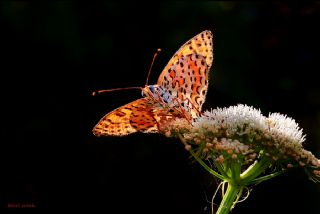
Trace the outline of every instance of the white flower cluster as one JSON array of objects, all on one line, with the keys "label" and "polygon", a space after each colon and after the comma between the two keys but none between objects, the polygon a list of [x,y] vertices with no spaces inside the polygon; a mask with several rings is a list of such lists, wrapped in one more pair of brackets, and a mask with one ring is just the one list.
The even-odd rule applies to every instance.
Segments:
[{"label": "white flower cluster", "polygon": [[286,145],[292,147],[292,144],[296,144],[297,147],[301,148],[301,143],[305,140],[305,136],[302,132],[297,123],[291,118],[281,114],[277,113],[273,113],[266,117],[261,114],[260,110],[255,109],[246,105],[240,104],[236,106],[232,106],[228,108],[220,108],[214,109],[210,111],[205,112],[203,116],[199,117],[193,124],[193,128],[194,130],[205,127],[213,127],[216,129],[226,129],[228,134],[232,135],[236,134],[240,135],[244,134],[248,134],[251,132],[259,132],[276,140],[280,143],[288,143],[291,145]]},{"label": "white flower cluster", "polygon": [[297,123],[291,118],[281,114],[277,113],[273,113],[268,115],[270,116],[267,118],[267,122],[269,126],[269,133],[274,137],[281,137],[285,142],[285,140],[296,143],[297,144],[303,144],[301,143],[305,141],[305,135],[303,135],[302,131],[299,127]]},{"label": "white flower cluster", "polygon": [[228,134],[232,135],[238,133],[239,135],[239,128],[254,129],[263,130],[267,129],[267,125],[265,122],[265,118],[260,111],[246,105],[240,104],[236,106],[232,106],[228,108],[220,108],[214,109],[210,111],[205,112],[204,115],[196,119],[197,120],[193,123],[194,129],[202,127],[210,127],[218,129],[223,128],[227,130]]},{"label": "white flower cluster", "polygon": [[[221,151],[225,155],[230,154],[230,157],[234,157],[240,153],[245,161],[253,161],[257,156],[261,150],[275,161],[279,160],[291,166],[294,162],[303,166],[307,164],[316,167],[320,167],[320,161],[310,152],[303,149],[302,144],[305,140],[305,135],[303,135],[302,130],[293,119],[284,115],[277,113],[273,113],[266,117],[261,114],[260,110],[241,104],[225,108],[219,108],[204,112],[203,115],[196,119],[192,124],[186,125],[186,120],[178,120],[169,124],[169,135],[183,129],[183,136],[185,140],[191,144],[200,145],[202,151],[212,156],[211,150],[218,158]],[[238,144],[242,146],[237,151]]]}]

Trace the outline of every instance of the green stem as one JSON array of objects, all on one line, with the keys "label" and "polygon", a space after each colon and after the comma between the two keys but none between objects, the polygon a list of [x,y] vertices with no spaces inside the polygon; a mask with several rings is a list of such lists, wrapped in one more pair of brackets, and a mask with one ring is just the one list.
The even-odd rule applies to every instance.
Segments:
[{"label": "green stem", "polygon": [[210,168],[207,164],[202,161],[203,160],[196,155],[198,154],[195,154],[191,149],[190,152],[191,154],[199,164],[203,167],[211,174],[222,180],[225,180],[225,177],[219,174]]},{"label": "green stem", "polygon": [[257,161],[253,164],[245,171],[242,173],[240,177],[242,181],[242,184],[246,184],[246,183],[251,181],[257,177],[262,173],[269,167],[271,162],[272,162],[270,158],[268,157],[263,157],[258,161]]},{"label": "green stem", "polygon": [[261,177],[255,179],[246,183],[246,185],[251,185],[263,182],[264,181],[265,181],[280,175],[286,172],[288,170],[284,170],[274,173]]},{"label": "green stem", "polygon": [[232,184],[228,182],[228,186],[226,191],[221,202],[219,207],[216,213],[217,214],[228,214],[231,210],[233,207],[234,203],[236,203],[236,198],[241,198],[237,195],[240,194],[242,188],[238,186]]},{"label": "green stem", "polygon": [[225,168],[220,163],[214,162],[213,163],[213,164],[219,172],[223,177],[223,180],[229,180],[230,178],[230,177],[225,170]]},{"label": "green stem", "polygon": [[231,169],[231,176],[233,181],[238,182],[240,180],[241,168],[241,164],[237,162],[236,161],[235,159],[233,162],[232,160]]},{"label": "green stem", "polygon": [[[222,180],[225,180],[224,176],[221,175],[216,172],[210,168],[207,164],[203,162],[201,158],[197,157],[199,156],[191,150],[189,151],[191,154],[200,165],[202,166],[211,174]],[[180,133],[179,135],[178,133],[178,136],[181,141],[185,146],[188,145],[185,140]]]}]

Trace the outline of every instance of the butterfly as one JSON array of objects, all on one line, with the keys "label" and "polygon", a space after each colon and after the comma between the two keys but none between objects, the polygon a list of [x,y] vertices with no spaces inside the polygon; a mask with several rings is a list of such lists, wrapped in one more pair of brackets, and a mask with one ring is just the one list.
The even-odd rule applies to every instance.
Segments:
[{"label": "butterfly", "polygon": [[93,129],[94,136],[124,136],[135,132],[152,133],[159,132],[159,125],[163,122],[176,118],[182,118],[193,119],[199,116],[203,104],[207,93],[208,85],[208,76],[213,60],[213,51],[212,34],[210,30],[205,30],[192,38],[183,45],[172,57],[161,73],[158,79],[157,84],[153,85],[146,85],[142,90],[143,97],[116,109],[105,115],[96,125]]}]

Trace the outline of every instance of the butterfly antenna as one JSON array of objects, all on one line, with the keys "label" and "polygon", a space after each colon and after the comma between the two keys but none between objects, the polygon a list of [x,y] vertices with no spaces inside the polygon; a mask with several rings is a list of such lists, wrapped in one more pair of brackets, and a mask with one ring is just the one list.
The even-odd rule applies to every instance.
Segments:
[{"label": "butterfly antenna", "polygon": [[92,96],[96,96],[98,94],[108,92],[119,91],[124,90],[139,89],[141,90],[141,87],[128,87],[124,88],[118,88],[103,90],[94,91],[92,94]]},{"label": "butterfly antenna", "polygon": [[[126,90],[137,89],[141,90],[143,88],[139,87],[127,87],[125,88],[118,88],[103,90],[94,91],[92,94],[92,96],[96,96],[96,95],[101,93],[117,91]],[[148,84],[148,80],[152,69],[152,67],[157,56],[160,52],[161,50],[159,47],[153,57],[148,73],[146,81],[146,85]]]},{"label": "butterfly antenna", "polygon": [[148,82],[149,78],[152,68],[152,67],[154,63],[155,59],[157,56],[161,51],[161,50],[159,47],[154,55],[150,66],[146,80],[146,84],[144,85],[148,85]]}]

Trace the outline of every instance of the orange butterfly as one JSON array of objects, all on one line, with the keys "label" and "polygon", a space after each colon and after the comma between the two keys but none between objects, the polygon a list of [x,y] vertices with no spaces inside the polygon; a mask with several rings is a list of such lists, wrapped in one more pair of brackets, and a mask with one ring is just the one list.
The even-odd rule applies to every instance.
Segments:
[{"label": "orange butterfly", "polygon": [[205,30],[186,42],[174,55],[170,60],[160,75],[156,85],[146,85],[142,90],[143,98],[139,99],[120,107],[105,115],[97,124],[93,129],[94,136],[122,136],[136,132],[153,133],[159,131],[159,126],[162,122],[177,118],[196,118],[201,110],[203,102],[204,103],[208,87],[208,74],[212,64],[213,58],[212,32]]}]

